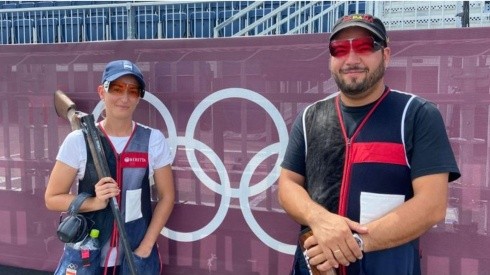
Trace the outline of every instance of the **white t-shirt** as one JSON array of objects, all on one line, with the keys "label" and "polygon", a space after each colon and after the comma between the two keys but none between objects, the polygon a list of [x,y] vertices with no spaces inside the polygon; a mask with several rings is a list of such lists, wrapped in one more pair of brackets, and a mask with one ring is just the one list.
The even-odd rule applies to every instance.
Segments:
[{"label": "white t-shirt", "polygon": [[[69,133],[61,145],[57,155],[56,160],[64,163],[78,170],[77,176],[77,180],[82,180],[85,173],[87,158],[87,153],[86,146],[82,130],[76,130]],[[170,164],[173,162],[171,150],[162,132],[139,123],[138,125],[152,130],[151,131],[149,142],[149,177],[152,178],[154,170]],[[109,138],[117,152],[117,153],[121,153],[130,137],[115,137],[109,136]]]}]

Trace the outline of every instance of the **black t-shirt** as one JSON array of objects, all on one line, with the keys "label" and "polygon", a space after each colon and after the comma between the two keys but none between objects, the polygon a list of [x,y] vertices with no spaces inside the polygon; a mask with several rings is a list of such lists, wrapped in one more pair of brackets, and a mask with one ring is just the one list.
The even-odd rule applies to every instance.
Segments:
[{"label": "black t-shirt", "polygon": [[374,102],[367,105],[358,107],[353,107],[345,106],[342,102],[341,104],[341,108],[342,116],[347,133],[348,137],[352,137],[352,136],[357,128],[357,126],[361,123],[363,119],[371,109],[376,103],[377,102]]},{"label": "black t-shirt", "polygon": [[[411,178],[414,179],[418,177],[432,174],[450,172],[449,181],[453,181],[461,176],[447,135],[442,117],[435,105],[429,102],[425,102],[416,112],[410,109],[408,110],[406,120],[404,134],[408,160],[411,167]],[[298,116],[293,124],[286,152],[281,166],[284,168],[305,176],[306,169],[305,164],[306,151],[305,144],[303,123],[302,119],[304,110]],[[374,105],[374,102],[368,105],[359,107],[341,107],[342,115],[349,137],[353,134],[356,128],[365,116]]]}]

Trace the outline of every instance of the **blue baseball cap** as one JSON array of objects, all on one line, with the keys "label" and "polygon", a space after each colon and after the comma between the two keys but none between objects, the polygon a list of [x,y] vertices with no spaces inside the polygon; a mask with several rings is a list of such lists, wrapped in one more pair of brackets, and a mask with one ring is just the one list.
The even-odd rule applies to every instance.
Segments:
[{"label": "blue baseball cap", "polygon": [[142,98],[144,92],[145,86],[145,82],[142,74],[139,68],[135,64],[130,61],[126,60],[115,60],[117,61],[112,61],[107,64],[104,71],[102,78],[102,83],[107,81],[111,82],[122,76],[127,75],[132,75],[136,78],[139,83],[140,87],[142,91]]}]

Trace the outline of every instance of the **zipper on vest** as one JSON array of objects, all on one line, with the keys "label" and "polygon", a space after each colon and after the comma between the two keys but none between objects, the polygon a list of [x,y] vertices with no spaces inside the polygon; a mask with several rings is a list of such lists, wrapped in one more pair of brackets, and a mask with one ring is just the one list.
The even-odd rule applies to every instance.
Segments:
[{"label": "zipper on vest", "polygon": [[116,163],[116,181],[118,184],[119,189],[120,187],[120,192],[118,196],[117,197],[118,203],[122,208],[121,204],[123,195],[123,190],[122,173],[122,169],[120,169],[120,166],[121,156],[119,153],[115,153]]},{"label": "zipper on vest", "polygon": [[[346,138],[346,149],[343,174],[341,185],[341,189],[339,199],[339,215],[343,216],[347,216],[348,195],[349,191],[350,177],[350,172],[351,163],[350,159],[352,142],[351,138]],[[340,265],[339,268],[339,275],[347,275],[347,267]]]},{"label": "zipper on vest", "polygon": [[350,179],[351,155],[350,157],[351,153],[352,142],[351,138],[347,138],[346,141],[346,150],[345,157],[343,174],[340,193],[339,202],[339,215],[344,216],[346,216],[347,212],[348,199],[348,195]]}]

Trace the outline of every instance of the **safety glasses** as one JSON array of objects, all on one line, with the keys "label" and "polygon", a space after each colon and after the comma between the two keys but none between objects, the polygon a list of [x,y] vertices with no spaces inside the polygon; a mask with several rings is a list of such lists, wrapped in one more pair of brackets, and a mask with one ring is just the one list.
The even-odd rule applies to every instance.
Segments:
[{"label": "safety glasses", "polygon": [[106,92],[110,93],[112,95],[119,96],[123,96],[127,90],[127,92],[129,97],[133,98],[137,98],[141,96],[141,88],[137,85],[118,81],[108,82],[107,80],[104,84],[104,88]]},{"label": "safety glasses", "polygon": [[360,54],[369,54],[379,50],[382,48],[382,45],[374,40],[373,37],[363,37],[359,38],[344,40],[334,40],[330,42],[329,46],[330,54],[334,57],[340,58],[345,56],[349,54],[352,48],[355,53]]}]

